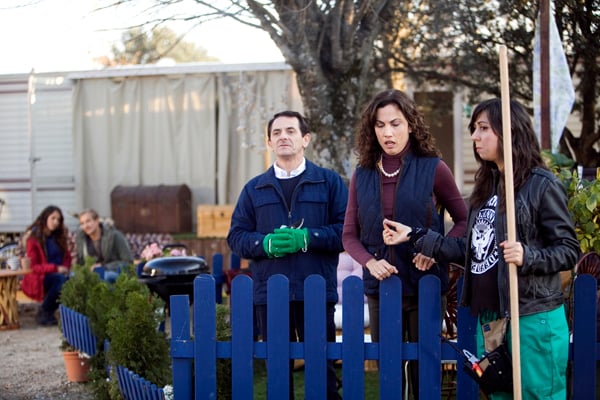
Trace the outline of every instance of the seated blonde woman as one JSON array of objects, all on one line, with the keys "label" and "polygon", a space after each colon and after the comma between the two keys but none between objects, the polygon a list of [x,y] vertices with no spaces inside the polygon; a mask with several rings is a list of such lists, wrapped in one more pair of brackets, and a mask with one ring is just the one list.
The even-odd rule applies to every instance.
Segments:
[{"label": "seated blonde woman", "polygon": [[84,265],[86,257],[94,257],[96,261],[91,268],[101,276],[105,281],[114,282],[120,272],[121,268],[127,265],[133,264],[133,255],[125,236],[110,223],[106,222],[102,223],[96,211],[92,209],[86,209],[78,214],[80,225],[80,229],[76,235],[76,254],[77,264]]}]

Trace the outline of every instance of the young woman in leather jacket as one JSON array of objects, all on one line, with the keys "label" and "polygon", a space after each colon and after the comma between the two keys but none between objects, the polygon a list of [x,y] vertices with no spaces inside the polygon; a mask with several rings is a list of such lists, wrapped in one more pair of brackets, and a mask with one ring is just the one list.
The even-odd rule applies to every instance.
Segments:
[{"label": "young woman in leather jacket", "polygon": [[[410,241],[418,253],[415,259],[416,268],[424,268],[436,261],[465,262],[465,275],[461,304],[468,307],[482,325],[495,319],[510,315],[508,277],[508,263],[517,265],[518,284],[520,339],[521,352],[528,355],[521,358],[522,395],[524,399],[567,399],[566,377],[569,336],[559,272],[573,269],[580,255],[580,249],[567,206],[567,196],[563,185],[545,166],[529,115],[519,103],[511,101],[512,150],[515,197],[516,241],[506,241],[506,225],[501,102],[499,98],[481,102],[474,110],[469,124],[475,157],[479,164],[473,192],[469,200],[469,213],[466,238],[445,238],[432,231],[417,229],[394,221],[384,220],[383,240],[388,246]],[[476,335],[479,357],[484,353],[482,331],[478,328]],[[512,398],[512,393],[492,393],[492,399]],[[510,329],[507,337],[510,343]]]}]

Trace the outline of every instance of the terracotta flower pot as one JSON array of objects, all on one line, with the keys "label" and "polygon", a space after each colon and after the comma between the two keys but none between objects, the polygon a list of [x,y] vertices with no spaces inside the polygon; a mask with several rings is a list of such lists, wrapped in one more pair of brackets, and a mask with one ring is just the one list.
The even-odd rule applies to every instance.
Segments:
[{"label": "terracotta flower pot", "polygon": [[79,352],[75,351],[65,351],[63,354],[68,381],[73,382],[84,382],[88,381],[88,372],[90,367],[89,362],[89,358],[84,357],[80,357]]}]

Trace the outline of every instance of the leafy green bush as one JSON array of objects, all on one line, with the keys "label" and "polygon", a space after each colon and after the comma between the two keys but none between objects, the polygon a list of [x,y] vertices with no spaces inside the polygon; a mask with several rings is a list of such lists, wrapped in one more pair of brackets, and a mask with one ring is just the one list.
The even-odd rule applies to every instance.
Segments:
[{"label": "leafy green bush", "polygon": [[157,311],[163,302],[156,297],[149,298],[147,294],[137,291],[129,291],[123,293],[124,302],[119,314],[114,316],[108,321],[107,332],[110,339],[110,348],[108,354],[110,363],[121,365],[131,370],[160,387],[170,382],[170,360],[169,343],[164,332],[158,331],[158,326],[163,318]]},{"label": "leafy green bush", "polygon": [[576,234],[579,241],[582,252],[585,253],[592,251],[600,252],[600,177],[596,176],[596,179],[590,181],[580,178],[574,166],[574,161],[561,154],[553,154],[548,152],[544,152],[544,156],[547,163],[554,173],[562,182],[566,189],[568,197],[568,207],[575,225]]},{"label": "leafy green bush", "polygon": [[62,287],[59,299],[61,304],[75,311],[85,315],[89,315],[88,310],[88,304],[91,293],[91,289],[102,282],[98,274],[94,273],[90,268],[94,262],[94,258],[89,257],[83,266],[78,265],[73,267],[72,274]]},{"label": "leafy green bush", "polygon": [[[61,290],[59,301],[61,304],[75,311],[84,315],[89,315],[88,304],[88,300],[90,296],[92,288],[102,282],[99,275],[91,271],[90,267],[94,262],[94,258],[89,257],[83,266],[77,266],[73,267],[71,277],[66,281]],[[74,351],[76,350],[63,338],[60,348],[63,351]],[[62,333],[63,332],[62,325],[58,325]],[[93,359],[91,361],[93,366]]]},{"label": "leafy green bush", "polygon": [[94,287],[89,298],[89,317],[94,333],[103,343],[105,338],[110,343],[107,353],[104,354],[105,364],[110,366],[111,380],[94,380],[98,383],[96,392],[109,392],[109,399],[120,399],[116,374],[116,365],[123,366],[160,387],[171,381],[169,344],[164,332],[159,331],[159,324],[164,321],[164,302],[156,295],[151,292],[145,284],[139,282],[132,268],[128,268],[120,274],[114,285],[102,284]]},{"label": "leafy green bush", "polygon": [[[61,303],[87,316],[98,343],[98,352],[90,361],[92,366],[89,376],[96,400],[121,399],[116,377],[116,365],[121,365],[160,387],[171,381],[169,343],[164,332],[159,331],[159,326],[164,320],[164,302],[155,294],[151,293],[146,285],[138,281],[132,265],[123,270],[114,284],[110,284],[100,279],[98,274],[92,271],[86,259],[86,266],[75,266],[73,276],[64,284],[61,296]],[[109,344],[107,350],[104,345],[106,340]]]}]

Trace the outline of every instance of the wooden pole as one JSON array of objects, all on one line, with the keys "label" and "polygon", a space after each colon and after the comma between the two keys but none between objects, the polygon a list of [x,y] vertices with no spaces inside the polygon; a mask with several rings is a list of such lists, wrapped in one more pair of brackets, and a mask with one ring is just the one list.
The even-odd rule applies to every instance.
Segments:
[{"label": "wooden pole", "polygon": [[[505,45],[500,45],[499,51],[500,59],[500,71],[503,133],[505,189],[506,196],[507,239],[510,241],[516,241],[516,235],[513,172],[511,120],[510,111],[509,78],[508,70],[507,49]],[[519,329],[519,306],[517,272],[517,265],[509,262],[510,313],[511,317],[510,326],[511,326],[512,346],[513,382],[513,396],[515,400],[521,400],[520,336]]]},{"label": "wooden pole", "polygon": [[549,0],[540,0],[540,81],[540,95],[541,105],[540,109],[541,149],[551,149],[550,108],[550,103],[551,89],[550,85],[549,34],[549,26],[551,14]]}]

